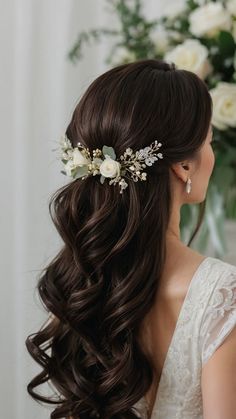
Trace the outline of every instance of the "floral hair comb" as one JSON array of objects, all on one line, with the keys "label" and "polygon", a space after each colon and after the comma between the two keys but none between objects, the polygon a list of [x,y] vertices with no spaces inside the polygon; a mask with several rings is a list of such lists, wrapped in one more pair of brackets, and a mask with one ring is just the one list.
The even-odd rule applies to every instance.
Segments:
[{"label": "floral hair comb", "polygon": [[103,185],[105,178],[110,178],[109,183],[110,185],[119,183],[121,194],[128,184],[123,177],[130,177],[134,182],[146,180],[147,174],[143,169],[148,166],[152,166],[155,161],[164,157],[160,152],[156,153],[162,145],[161,143],[156,140],[149,146],[134,152],[132,148],[127,148],[124,153],[117,160],[114,148],[104,145],[102,150],[98,149],[92,150],[92,157],[89,150],[78,141],[76,148],[72,146],[71,142],[65,134],[63,134],[60,141],[61,149],[61,153],[60,158],[64,165],[65,170],[60,172],[73,178],[82,178],[82,180],[92,175],[100,175],[100,181]]}]

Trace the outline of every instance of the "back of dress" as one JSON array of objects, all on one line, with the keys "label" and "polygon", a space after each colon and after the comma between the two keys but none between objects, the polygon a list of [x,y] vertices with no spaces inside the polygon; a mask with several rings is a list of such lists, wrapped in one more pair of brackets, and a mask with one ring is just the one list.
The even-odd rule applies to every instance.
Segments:
[{"label": "back of dress", "polygon": [[[195,273],[191,281],[179,315],[174,333],[166,356],[152,413],[150,419],[203,419],[203,414],[201,388],[201,371],[203,366],[231,332],[236,324],[236,266],[212,257],[206,257]],[[148,417],[145,399],[141,398],[133,407],[138,416],[145,419]]]}]

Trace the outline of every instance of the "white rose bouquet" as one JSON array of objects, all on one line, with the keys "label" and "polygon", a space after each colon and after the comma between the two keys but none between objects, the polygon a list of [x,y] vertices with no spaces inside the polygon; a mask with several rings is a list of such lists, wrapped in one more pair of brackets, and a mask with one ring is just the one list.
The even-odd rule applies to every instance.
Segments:
[{"label": "white rose bouquet", "polygon": [[[106,60],[109,65],[115,65],[145,58],[162,58],[167,61],[174,62],[178,68],[192,71],[205,81],[208,86],[213,102],[213,132],[215,140],[213,144],[216,158],[215,168],[210,182],[207,200],[205,223],[201,231],[196,247],[204,251],[207,244],[207,237],[211,239],[217,255],[223,255],[227,248],[222,225],[225,218],[236,220],[236,0],[218,0],[214,1],[192,0],[186,0],[180,8],[172,7],[167,15],[151,20],[147,19],[143,13],[142,8],[145,4],[140,0],[115,0],[111,2],[107,0],[112,12],[117,14],[119,25],[116,29],[95,29],[85,32],[81,32],[75,44],[68,54],[69,59],[74,61],[82,57],[82,45],[92,39],[99,41],[102,36],[113,36],[116,40]],[[196,208],[192,205],[183,207],[182,221],[183,237],[190,227],[196,223]]]}]

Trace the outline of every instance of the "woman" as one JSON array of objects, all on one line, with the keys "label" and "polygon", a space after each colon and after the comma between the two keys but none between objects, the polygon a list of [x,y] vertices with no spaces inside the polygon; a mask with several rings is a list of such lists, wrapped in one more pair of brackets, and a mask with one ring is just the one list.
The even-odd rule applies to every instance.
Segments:
[{"label": "woman", "polygon": [[[26,340],[27,349],[44,370],[27,385],[28,393],[37,400],[58,404],[51,417],[119,419],[131,418],[172,419],[214,418],[235,419],[236,403],[236,267],[212,257],[206,257],[189,247],[194,234],[187,246],[180,239],[180,211],[183,204],[200,203],[200,208],[204,206],[209,181],[214,165],[214,154],[212,148],[212,102],[205,83],[192,72],[176,69],[174,65],[158,60],[143,60],[113,68],[96,79],[89,87],[75,109],[62,144],[62,161],[65,166],[63,173],[74,179],[56,192],[50,203],[50,213],[64,244],[60,252],[45,269],[38,283],[39,294],[46,309],[52,314],[47,325]],[[39,394],[33,388],[47,381],[57,390],[58,397],[53,399]],[[198,229],[202,217],[200,212]]]}]

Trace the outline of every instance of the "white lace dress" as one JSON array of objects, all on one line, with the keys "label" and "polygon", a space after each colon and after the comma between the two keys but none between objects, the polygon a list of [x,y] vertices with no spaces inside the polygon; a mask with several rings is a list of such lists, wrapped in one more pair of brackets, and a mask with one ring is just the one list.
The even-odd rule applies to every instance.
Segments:
[{"label": "white lace dress", "polygon": [[[193,276],[179,314],[175,329],[165,360],[153,409],[151,419],[203,419],[201,388],[201,370],[203,366],[236,325],[236,266],[227,263],[213,257],[206,257],[198,267]],[[145,419],[148,417],[145,399],[141,398],[133,407],[138,416]]]}]

